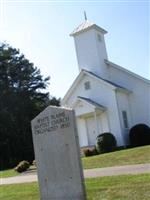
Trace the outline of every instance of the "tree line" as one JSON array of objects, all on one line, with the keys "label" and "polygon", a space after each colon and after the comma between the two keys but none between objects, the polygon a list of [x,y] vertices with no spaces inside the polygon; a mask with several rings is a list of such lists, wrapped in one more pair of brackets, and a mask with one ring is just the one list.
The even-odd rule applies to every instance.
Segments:
[{"label": "tree line", "polygon": [[5,43],[1,43],[0,46],[0,169],[4,169],[10,167],[14,167],[19,161],[23,160],[27,160],[31,162],[34,158],[34,153],[33,148],[31,128],[31,120],[46,107],[49,105],[54,105],[59,106],[61,100],[50,96],[46,89],[49,83],[50,77],[43,77],[39,69],[32,63],[21,54],[19,50]]}]

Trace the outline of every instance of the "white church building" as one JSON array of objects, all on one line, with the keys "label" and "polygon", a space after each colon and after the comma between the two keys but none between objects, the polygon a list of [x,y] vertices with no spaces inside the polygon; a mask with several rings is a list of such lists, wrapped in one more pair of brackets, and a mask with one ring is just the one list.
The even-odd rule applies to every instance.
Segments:
[{"label": "white church building", "polygon": [[106,132],[112,133],[116,138],[118,146],[124,146],[129,144],[129,139],[128,134],[131,127],[139,123],[150,125],[150,81],[122,67],[115,64],[108,60],[104,36],[108,31],[86,20],[70,34],[74,39],[76,52],[79,70],[79,74],[62,100],[61,104],[66,107],[73,108],[75,111],[80,145],[81,147],[94,145],[96,141],[96,137],[100,134]]}]

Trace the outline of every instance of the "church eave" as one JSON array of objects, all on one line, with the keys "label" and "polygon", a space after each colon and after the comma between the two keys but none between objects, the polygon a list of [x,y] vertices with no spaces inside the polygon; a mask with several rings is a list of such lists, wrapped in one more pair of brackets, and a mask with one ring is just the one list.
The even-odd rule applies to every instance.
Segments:
[{"label": "church eave", "polygon": [[79,35],[79,34],[87,31],[93,28],[93,29],[97,29],[95,30],[102,32],[100,33],[106,34],[107,32],[107,31],[100,27],[95,24],[91,24],[93,25],[86,27],[88,28],[84,28],[80,30],[77,30],[76,32],[76,30],[71,33],[70,36],[74,36]]},{"label": "church eave", "polygon": [[114,90],[119,87],[122,87],[120,86],[115,84],[109,81],[104,79],[92,72],[86,70],[82,70],[84,73],[85,71],[85,75],[86,74],[94,78],[95,78],[102,83]]},{"label": "church eave", "polygon": [[150,84],[150,80],[143,77],[129,70],[128,70],[123,67],[116,64],[110,61],[105,59],[105,63],[109,66],[113,67],[119,70],[127,73],[128,74],[129,74],[134,77],[143,81],[148,84]]},{"label": "church eave", "polygon": [[93,109],[100,109],[101,111],[105,111],[106,109],[106,107],[88,98],[79,96],[78,95],[77,99],[81,100],[87,103],[93,107],[95,108]]},{"label": "church eave", "polygon": [[132,93],[132,91],[124,88],[116,88],[116,91],[121,92],[128,94]]},{"label": "church eave", "polygon": [[71,86],[63,98],[61,102],[61,104],[63,104],[64,106],[65,102],[67,102],[68,98],[69,98],[73,91],[76,87],[78,83],[81,79],[84,74],[84,73],[82,70],[73,82]]},{"label": "church eave", "polygon": [[102,83],[103,84],[104,84],[113,90],[116,90],[128,93],[130,92],[129,90],[123,87],[111,82],[100,77],[95,74],[94,73],[83,69],[77,77],[64,97],[61,102],[62,102],[63,106],[67,101],[68,99],[73,92],[76,87],[82,78],[82,77],[84,74],[88,76],[90,76],[96,79]]}]

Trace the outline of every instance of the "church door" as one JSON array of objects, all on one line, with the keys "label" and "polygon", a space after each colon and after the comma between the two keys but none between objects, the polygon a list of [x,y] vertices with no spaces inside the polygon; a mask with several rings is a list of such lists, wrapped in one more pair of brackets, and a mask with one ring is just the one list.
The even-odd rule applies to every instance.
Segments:
[{"label": "church door", "polygon": [[95,117],[89,117],[91,118],[87,118],[86,121],[87,133],[89,146],[94,145],[95,145],[96,141],[97,133],[96,128],[96,124],[94,118]]}]

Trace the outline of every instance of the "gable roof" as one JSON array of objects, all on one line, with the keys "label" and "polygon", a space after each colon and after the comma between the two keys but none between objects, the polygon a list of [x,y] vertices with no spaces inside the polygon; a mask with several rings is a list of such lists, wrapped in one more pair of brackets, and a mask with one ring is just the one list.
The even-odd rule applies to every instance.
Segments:
[{"label": "gable roof", "polygon": [[105,59],[106,60],[104,60],[107,65],[115,68],[119,70],[127,73],[134,77],[143,81],[146,83],[150,84],[150,80],[143,77],[135,73],[120,66],[116,64]]},{"label": "gable roof", "polygon": [[111,87],[111,89],[118,89],[120,90],[128,93],[130,92],[132,92],[127,89],[123,87],[112,82],[102,78],[94,73],[90,71],[88,71],[84,69],[82,69],[77,77],[64,97],[61,102],[63,102],[61,103],[65,102],[72,93],[74,89],[75,89],[77,85],[80,81],[83,75],[87,75],[96,79],[102,83],[108,86],[109,87]]},{"label": "gable roof", "polygon": [[71,36],[73,36],[85,31],[90,30],[88,29],[94,28],[99,31],[103,33],[104,34],[108,33],[107,32],[107,31],[93,23],[88,21],[89,20],[86,20],[75,29],[74,30],[70,35]]},{"label": "gable roof", "polygon": [[105,109],[106,111],[106,107],[101,105],[101,104],[98,103],[88,98],[83,97],[79,96],[77,98],[84,101],[93,106],[99,108],[99,109],[104,111]]},{"label": "gable roof", "polygon": [[123,89],[127,89],[119,85],[108,80],[104,79],[96,74],[92,72],[85,70],[84,71],[86,72],[104,81],[110,84],[115,87]]}]

